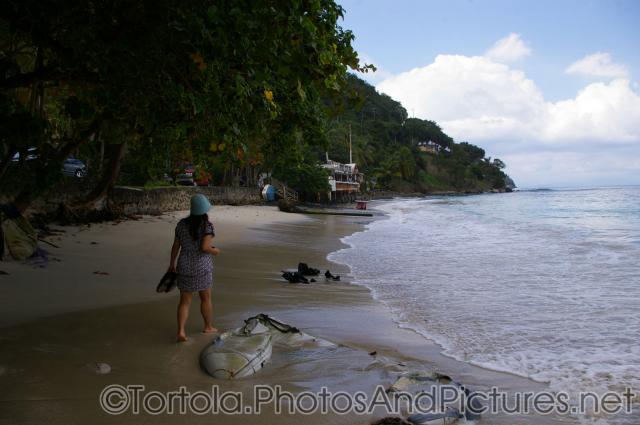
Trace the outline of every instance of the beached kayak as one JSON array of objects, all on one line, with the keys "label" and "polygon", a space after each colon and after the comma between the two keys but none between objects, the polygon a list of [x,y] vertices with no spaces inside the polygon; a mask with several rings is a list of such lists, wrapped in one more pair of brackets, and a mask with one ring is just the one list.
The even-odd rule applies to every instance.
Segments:
[{"label": "beached kayak", "polygon": [[212,377],[223,379],[232,379],[246,377],[261,369],[270,358],[272,353],[272,336],[269,332],[265,332],[247,335],[237,331],[228,331],[218,337],[201,352],[201,365]]},{"label": "beached kayak", "polygon": [[200,360],[203,368],[212,376],[223,379],[234,379],[248,376],[260,370],[270,358],[273,350],[273,344],[294,349],[304,347],[336,347],[333,343],[307,334],[294,327],[279,321],[264,314],[260,314],[245,320],[245,326],[224,333],[218,337],[201,352]]}]

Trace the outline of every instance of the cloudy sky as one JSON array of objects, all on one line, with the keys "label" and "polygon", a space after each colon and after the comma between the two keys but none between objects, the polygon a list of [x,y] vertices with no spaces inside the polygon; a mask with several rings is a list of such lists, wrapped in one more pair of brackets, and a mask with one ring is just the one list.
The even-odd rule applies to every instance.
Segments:
[{"label": "cloudy sky", "polygon": [[401,102],[412,116],[435,121],[458,142],[467,141],[483,147],[489,156],[500,158],[507,163],[507,171],[520,187],[602,186],[640,183],[640,0],[554,0],[503,1],[493,0],[401,0],[340,0],[346,11],[343,26],[356,34],[355,46],[364,62],[376,64],[378,72],[363,76],[380,91]]}]

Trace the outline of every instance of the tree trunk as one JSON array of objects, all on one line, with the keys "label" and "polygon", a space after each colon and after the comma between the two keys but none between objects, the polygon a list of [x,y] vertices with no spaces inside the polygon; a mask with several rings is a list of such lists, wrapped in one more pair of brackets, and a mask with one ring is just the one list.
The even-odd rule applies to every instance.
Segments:
[{"label": "tree trunk", "polygon": [[0,182],[2,182],[4,176],[8,168],[12,161],[13,156],[14,156],[17,151],[16,147],[14,146],[10,146],[9,145],[8,150],[4,156],[0,161]]},{"label": "tree trunk", "polygon": [[98,169],[100,173],[102,173],[104,168],[104,163],[105,145],[104,138],[100,137],[100,153],[99,164]]},{"label": "tree trunk", "polygon": [[120,172],[121,166],[126,152],[127,142],[116,145],[110,145],[111,150],[109,162],[107,166],[103,168],[103,173],[97,185],[77,207],[93,209],[103,209],[107,207],[107,199],[109,194],[113,188]]}]

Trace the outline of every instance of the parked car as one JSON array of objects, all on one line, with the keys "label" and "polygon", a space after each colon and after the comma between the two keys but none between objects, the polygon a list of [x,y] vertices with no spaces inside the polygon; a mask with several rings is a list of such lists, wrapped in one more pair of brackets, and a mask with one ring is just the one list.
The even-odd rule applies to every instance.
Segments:
[{"label": "parked car", "polygon": [[86,176],[87,170],[86,165],[80,160],[73,157],[69,157],[63,162],[62,170],[63,174],[74,177],[79,178]]},{"label": "parked car", "polygon": [[[36,147],[32,147],[27,149],[27,155],[25,160],[28,161],[34,160],[38,157],[37,153],[37,149]],[[12,162],[19,162],[20,160],[20,153],[16,152],[12,158]]]},{"label": "parked car", "polygon": [[197,167],[190,163],[186,163],[178,166],[175,172],[175,183],[179,185],[198,186],[210,186],[211,175],[207,172],[201,169],[201,167]]},{"label": "parked car", "polygon": [[183,164],[178,166],[175,172],[175,183],[179,185],[195,186],[194,175],[195,171],[192,164]]}]

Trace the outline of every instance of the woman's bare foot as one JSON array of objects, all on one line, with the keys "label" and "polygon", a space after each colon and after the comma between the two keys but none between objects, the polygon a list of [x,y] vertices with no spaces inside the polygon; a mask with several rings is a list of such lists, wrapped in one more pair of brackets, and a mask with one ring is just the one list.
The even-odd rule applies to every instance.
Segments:
[{"label": "woman's bare foot", "polygon": [[206,334],[215,333],[219,332],[218,331],[218,329],[212,326],[208,326],[207,328],[206,326],[202,332]]},{"label": "woman's bare foot", "polygon": [[187,338],[185,334],[178,334],[176,341],[179,342],[183,342],[187,341]]}]

